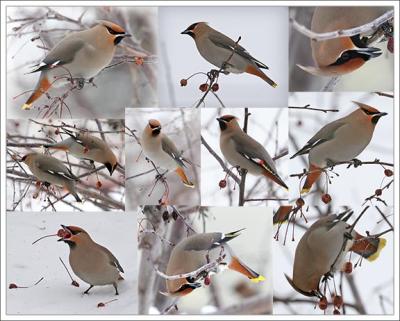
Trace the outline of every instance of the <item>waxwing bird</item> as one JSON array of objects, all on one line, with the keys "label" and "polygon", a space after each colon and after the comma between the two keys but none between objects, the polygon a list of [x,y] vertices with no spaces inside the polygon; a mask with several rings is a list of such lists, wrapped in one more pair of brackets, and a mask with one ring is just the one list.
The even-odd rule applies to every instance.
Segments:
[{"label": "waxwing bird", "polygon": [[373,107],[354,101],[358,108],[347,116],[336,120],[324,126],[308,141],[306,145],[291,157],[291,159],[299,155],[308,154],[309,168],[301,193],[308,193],[313,185],[319,178],[324,168],[335,165],[335,163],[352,161],[367,147],[372,138],[376,125],[381,117],[387,115]]},{"label": "waxwing bird", "polygon": [[278,85],[264,73],[261,69],[269,69],[266,65],[253,57],[247,52],[247,50],[228,37],[214,29],[204,22],[198,22],[191,25],[180,34],[186,34],[192,37],[201,56],[206,60],[215,66],[223,69],[224,73],[232,73],[239,74],[244,72],[258,76],[274,88]]},{"label": "waxwing bird", "polygon": [[[316,66],[307,66],[297,65],[302,69],[314,75],[321,76],[337,76],[349,73],[361,67],[370,59],[380,56],[382,52],[379,48],[369,47],[366,41],[368,38],[360,34],[349,37],[342,37],[321,41],[317,41],[311,40],[312,56]],[[318,33],[323,33],[358,27],[370,22],[377,18],[391,8],[384,7],[344,7],[317,7],[314,12],[311,24],[311,31]]]},{"label": "waxwing bird", "polygon": [[183,184],[188,187],[193,188],[195,185],[188,179],[184,170],[185,166],[185,163],[191,163],[182,156],[182,152],[179,152],[173,141],[161,132],[161,124],[158,120],[150,119],[142,134],[141,141],[144,154],[158,166],[166,170],[174,170],[180,178]]},{"label": "waxwing bird", "polygon": [[234,255],[230,247],[227,242],[238,236],[241,230],[226,234],[220,233],[201,233],[192,235],[182,240],[173,249],[167,266],[166,275],[173,276],[192,272],[197,270],[211,262],[219,262],[214,271],[204,271],[200,275],[170,280],[166,279],[166,284],[168,295],[179,296],[183,296],[189,294],[195,289],[201,286],[201,281],[207,277],[209,277],[209,273],[217,273],[221,271],[225,268],[229,268],[246,276],[253,282],[257,283],[266,279],[263,276],[257,273],[244,264],[238,257]]},{"label": "waxwing bird", "polygon": [[322,277],[330,278],[337,271],[341,270],[345,262],[347,253],[352,251],[371,261],[375,260],[386,243],[385,238],[376,238],[363,236],[356,232],[347,221],[353,213],[351,210],[338,215],[332,214],[321,218],[311,225],[302,237],[299,242],[296,249],[293,270],[293,279],[286,275],[285,276],[293,288],[300,293],[306,296],[313,296],[322,297],[319,287],[320,281]]},{"label": "waxwing bird", "polygon": [[75,274],[82,280],[91,286],[83,293],[87,295],[93,286],[113,285],[115,289],[115,295],[118,295],[117,281],[121,278],[120,272],[124,273],[124,271],[117,259],[108,249],[94,242],[88,233],[80,227],[72,226],[67,226],[61,225],[64,231],[63,236],[57,241],[62,241],[68,244],[70,250],[69,259],[70,266]]},{"label": "waxwing bird", "polygon": [[[45,58],[33,72],[41,72],[36,88],[21,109],[30,109],[34,102],[53,85],[61,85],[67,79],[80,79],[80,86],[83,86],[84,80],[93,78],[105,67],[111,62],[117,45],[123,40],[123,38],[129,36],[122,27],[114,23],[107,21],[100,21],[97,25],[87,30],[70,33],[51,49]],[[59,83],[59,79],[64,80]]]},{"label": "waxwing bird", "polygon": [[40,181],[46,184],[53,184],[62,187],[75,197],[77,202],[82,202],[78,195],[75,189],[75,183],[79,181],[79,180],[62,162],[55,158],[51,156],[46,155],[37,153],[29,153],[22,157],[21,161],[25,163],[29,168],[33,175]]},{"label": "waxwing bird", "polygon": [[343,118],[338,119],[324,126],[308,141],[306,145],[291,157],[291,159],[299,155],[308,154],[309,162],[309,169],[306,180],[300,193],[308,193],[314,183],[320,176],[324,168],[331,166],[339,162],[345,162],[353,160],[367,147],[371,140],[377,123],[381,117],[388,114],[384,112],[381,112],[373,107],[359,102],[354,102],[359,108]]},{"label": "waxwing bird", "polygon": [[70,136],[69,138],[53,144],[48,144],[42,145],[46,148],[60,150],[65,151],[73,155],[78,158],[88,160],[92,162],[97,162],[105,165],[109,172],[111,176],[118,165],[117,159],[115,155],[111,149],[105,141],[86,132],[81,132],[74,135],[68,131],[64,132]]},{"label": "waxwing bird", "polygon": [[264,147],[241,129],[235,116],[229,115],[225,115],[217,119],[221,130],[220,139],[220,148],[225,158],[231,165],[245,169],[251,174],[259,176],[262,175],[270,179],[279,185],[287,189],[289,188],[287,186],[283,181],[278,174],[274,162]]}]

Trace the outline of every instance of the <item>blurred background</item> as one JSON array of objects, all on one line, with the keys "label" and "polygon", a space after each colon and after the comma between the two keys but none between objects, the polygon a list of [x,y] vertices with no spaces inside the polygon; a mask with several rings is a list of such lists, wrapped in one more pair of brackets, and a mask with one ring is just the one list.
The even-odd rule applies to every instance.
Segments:
[{"label": "blurred background", "polygon": [[[206,72],[216,68],[200,56],[193,40],[190,36],[179,34],[194,22],[208,22],[210,26],[229,37],[235,41],[241,36],[240,45],[247,49],[252,56],[264,63],[270,68],[265,73],[279,85],[274,89],[261,79],[253,75],[247,74],[237,74],[221,75],[219,81],[220,88],[217,94],[224,104],[228,107],[254,106],[259,107],[283,107],[287,105],[288,80],[288,41],[288,7],[220,7],[216,6],[200,7],[189,6],[191,7],[159,7],[159,38],[160,68],[158,81],[160,106],[193,107],[203,94],[199,89],[199,85],[206,82],[207,77],[203,75],[198,75],[190,79],[186,87],[181,87],[180,80],[198,72]],[[221,105],[215,97],[210,93],[205,100],[205,107],[220,107]]]},{"label": "blurred background", "polygon": [[[12,211],[106,211],[125,210],[125,161],[124,144],[125,140],[124,121],[120,119],[115,120],[111,119],[103,120],[96,119],[88,120],[26,120],[21,119],[17,120],[8,119],[7,124],[7,210]],[[30,152],[47,153],[61,161],[80,179],[80,183],[76,184],[78,193],[83,202],[79,204],[71,194],[64,198],[64,189],[52,185],[48,191],[43,186],[40,193],[34,181],[30,179],[31,172],[26,164],[21,162],[22,157]],[[97,171],[93,174],[94,167],[90,162],[79,159],[63,151],[56,151],[52,149],[45,149],[42,144],[58,142],[67,139],[69,135],[64,133],[63,129],[76,133],[83,131],[101,139],[103,135],[105,140],[115,155],[120,165],[116,169],[111,177],[102,164],[95,162]]]},{"label": "blurred background", "polygon": [[[249,108],[248,127],[247,133],[261,144],[262,144],[272,158],[277,157],[275,163],[278,173],[285,183],[288,181],[287,169],[288,123],[288,112],[287,108]],[[219,182],[224,179],[226,174],[221,166],[210,152],[202,145],[202,204],[213,206],[237,206],[239,201],[239,187],[231,177],[226,178],[227,183],[226,188],[222,189],[219,186]],[[220,132],[221,132],[216,118],[225,115],[233,115],[239,118],[239,125],[243,128],[245,116],[245,108],[227,109],[208,109],[206,108],[201,110],[201,114],[202,136],[206,142],[212,149],[225,163],[228,168],[233,167],[225,161],[219,146]],[[269,202],[275,204],[281,199],[286,199],[288,195],[287,191],[283,188],[265,177],[259,177],[247,173],[244,199],[247,200],[244,204],[246,206],[265,206],[267,200],[255,201],[255,199],[260,199],[271,198],[276,199]],[[233,173],[237,175],[237,169],[232,169]]]},{"label": "blurred background", "polygon": [[[349,114],[359,107],[351,101],[357,101],[374,107],[379,110],[389,114],[380,119],[376,126],[371,142],[357,158],[362,161],[373,161],[377,159],[383,162],[394,163],[394,144],[393,139],[394,127],[393,98],[378,95],[374,93],[299,93],[291,93],[289,106],[300,107],[310,104],[311,108],[338,109],[340,112],[325,112],[300,109],[289,109],[289,155],[291,156],[306,144],[309,139],[320,129],[325,125]],[[334,205],[338,206],[345,205],[362,204],[366,198],[374,194],[376,189],[383,187],[391,181],[394,177],[386,177],[382,165],[363,165],[356,168],[352,167],[347,169],[347,165],[341,165],[335,166],[333,172],[328,172],[332,183],[327,185],[323,175],[304,198],[307,204],[318,204],[322,205],[321,196],[327,189],[332,198],[332,202],[328,206]],[[296,157],[289,162],[289,174],[302,173],[303,169],[308,167],[308,155]],[[290,177],[288,184],[291,198],[296,199],[300,192],[300,181],[298,177]],[[393,185],[388,189],[384,189],[381,197],[389,205],[393,204]],[[394,167],[386,166],[392,171]]]},{"label": "blurred background", "polygon": [[236,255],[248,266],[264,276],[266,280],[260,283],[252,283],[246,277],[232,270],[227,270],[211,277],[210,286],[199,288],[188,295],[181,298],[177,303],[178,310],[173,308],[169,310],[169,314],[272,314],[272,254],[271,250],[272,228],[272,209],[265,207],[253,208],[251,212],[239,207],[224,208],[214,207],[176,207],[179,216],[165,215],[166,208],[157,206],[146,206],[138,211],[139,233],[139,314],[161,314],[173,301],[173,297],[167,297],[158,292],[166,292],[165,279],[161,278],[154,270],[154,266],[158,267],[159,271],[165,272],[172,248],[169,242],[175,244],[193,233],[216,232],[228,233],[242,228],[246,228],[239,236],[231,240],[229,244]]},{"label": "blurred background", "polygon": [[[6,278],[8,284],[13,283],[19,286],[30,286],[43,277],[42,281],[38,284],[29,288],[13,289],[7,290],[7,314],[19,315],[24,314],[63,315],[84,314],[98,315],[137,314],[138,301],[137,290],[137,250],[136,217],[135,213],[116,213],[111,215],[103,212],[81,214],[68,212],[52,214],[27,212],[7,212],[7,249]],[[112,285],[94,287],[87,296],[82,294],[89,286],[74,275],[69,263],[69,246],[63,242],[57,242],[58,237],[46,238],[33,245],[31,243],[43,236],[56,233],[61,228],[59,224],[78,226],[86,230],[95,242],[107,248],[115,255],[125,272],[123,276],[125,280],[121,280],[118,284],[119,296],[115,296],[115,291]],[[79,287],[71,286],[71,280],[59,259],[62,259],[75,280],[79,283]],[[99,308],[97,304],[117,299]]]},{"label": "blurred background", "polygon": [[[183,156],[194,164],[186,164],[185,172],[189,179],[195,184],[195,188],[190,188],[183,185],[178,175],[174,172],[167,173],[165,177],[169,188],[168,199],[168,204],[185,205],[200,205],[200,187],[201,183],[200,176],[200,111],[195,109],[160,108],[154,109],[148,108],[136,109],[128,108],[126,111],[126,122],[127,130],[135,131],[136,138],[130,136],[126,143],[127,173],[126,179],[127,195],[127,209],[132,209],[139,205],[157,205],[164,194],[166,190],[165,185],[160,181],[156,184],[155,178],[157,174],[152,164],[146,160],[146,158],[139,143],[143,131],[147,125],[150,119],[156,119],[160,121],[162,128],[161,132],[169,137],[175,144],[178,150],[183,152]],[[162,174],[166,170],[161,170]]]},{"label": "blurred background", "polygon": [[[389,232],[383,236],[387,241],[378,258],[372,262],[364,259],[361,263],[355,264],[361,257],[356,254],[349,254],[345,257],[353,263],[353,272],[349,274],[339,272],[335,274],[335,281],[337,293],[342,296],[345,304],[345,314],[393,315],[394,281],[394,241],[393,232]],[[298,215],[292,234],[293,222],[287,229],[287,223],[283,224],[279,232],[279,241],[273,240],[274,274],[274,314],[280,315],[285,314],[299,314],[318,315],[325,314],[318,307],[318,299],[305,297],[294,290],[286,279],[284,274],[292,277],[293,264],[296,247],[307,228],[323,215],[332,214],[338,214],[349,208],[354,209],[354,214],[347,223],[352,224],[364,208],[349,196],[346,206],[339,206],[329,209],[324,206],[318,207],[310,206],[305,213],[308,221],[307,225]],[[388,230],[389,226],[375,208],[371,206],[357,224],[355,230],[365,236],[368,230],[372,235]],[[394,221],[393,203],[386,207],[378,203],[380,209],[392,226]],[[333,311],[330,305],[325,313],[331,315]],[[330,291],[334,292],[333,282],[329,281]],[[331,298],[327,295],[328,302],[332,302]],[[288,236],[284,245],[285,234]],[[278,229],[276,224],[274,230]]]},{"label": "blurred background", "polygon": [[[143,57],[143,65],[132,63],[123,63],[103,71],[95,77],[94,82],[97,87],[88,84],[81,90],[74,90],[65,101],[70,110],[71,118],[123,118],[125,107],[148,106],[157,106],[156,58],[157,50],[157,9],[153,7],[112,7],[108,6],[96,7],[13,7],[7,6],[7,106],[8,118],[37,118],[42,113],[37,107],[29,111],[20,109],[39,79],[39,73],[30,73],[33,65],[38,63],[45,58],[48,50],[42,48],[51,48],[70,32],[87,29],[95,25],[97,20],[108,20],[123,26],[132,37],[126,38],[119,44],[112,64],[122,61],[127,57]],[[54,98],[62,95],[68,91],[68,85],[57,89],[50,90],[52,99],[48,99],[44,94],[33,106],[40,107],[50,105]],[[63,108],[64,115],[69,115],[67,109]],[[57,116],[61,108],[57,106]]]},{"label": "blurred background", "polygon": [[[393,53],[389,52],[387,48],[387,42],[372,45],[382,50],[382,55],[369,61],[360,68],[346,75],[340,77],[338,82],[332,91],[375,91],[379,90],[388,91],[393,91],[394,81],[394,60]],[[315,76],[308,73],[299,68],[297,64],[305,66],[315,66],[312,56],[310,39],[290,26],[289,37],[289,77],[290,81],[289,88],[291,92],[302,91],[322,91],[325,86],[330,81],[331,77],[325,77]],[[293,18],[300,24],[310,29],[311,21],[315,8],[316,7],[289,7],[289,16]]]}]

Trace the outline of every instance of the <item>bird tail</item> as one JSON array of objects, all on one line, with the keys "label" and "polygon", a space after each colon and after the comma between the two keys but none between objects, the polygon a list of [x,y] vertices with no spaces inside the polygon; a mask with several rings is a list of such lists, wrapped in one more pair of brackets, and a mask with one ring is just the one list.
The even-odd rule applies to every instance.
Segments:
[{"label": "bird tail", "polygon": [[46,72],[42,72],[39,79],[38,83],[33,92],[26,102],[22,107],[23,110],[29,110],[34,102],[44,93],[51,87],[52,83],[48,80]]},{"label": "bird tail", "polygon": [[184,168],[178,167],[175,171],[179,177],[180,177],[183,184],[188,187],[193,188],[196,186],[191,182],[190,181],[187,177],[183,169]]},{"label": "bird tail", "polygon": [[75,198],[77,202],[82,202],[82,201],[77,193],[75,189],[75,186],[73,182],[67,181],[64,184],[64,188]]},{"label": "bird tail", "polygon": [[247,266],[242,262],[235,256],[232,256],[231,262],[229,263],[228,268],[229,268],[244,275],[249,278],[252,282],[257,283],[265,280],[265,278],[261,275],[257,273]]},{"label": "bird tail", "polygon": [[350,250],[371,261],[376,260],[379,256],[380,252],[386,244],[386,239],[382,238],[365,237],[357,233],[353,244]]},{"label": "bird tail", "polygon": [[275,213],[274,212],[273,219],[273,224],[281,224],[287,221],[288,221],[290,213],[292,212],[293,207],[290,205],[281,205]]},{"label": "bird tail", "polygon": [[277,86],[277,83],[276,83],[270,78],[265,74],[258,68],[252,65],[249,65],[245,70],[247,73],[255,75],[259,77],[265,81],[274,88],[278,87]]},{"label": "bird tail", "polygon": [[312,186],[319,178],[322,172],[321,168],[315,165],[311,164],[310,165],[306,180],[302,188],[301,193],[301,194],[305,194],[309,192]]},{"label": "bird tail", "polygon": [[267,169],[266,170],[262,172],[264,176],[270,179],[279,185],[283,187],[287,190],[288,190],[288,187],[279,176],[278,174],[272,172]]}]

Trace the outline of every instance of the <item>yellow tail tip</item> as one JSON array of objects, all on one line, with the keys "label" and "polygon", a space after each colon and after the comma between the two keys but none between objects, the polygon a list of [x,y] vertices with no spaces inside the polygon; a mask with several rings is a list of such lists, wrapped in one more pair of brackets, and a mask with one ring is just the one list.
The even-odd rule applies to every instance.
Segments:
[{"label": "yellow tail tip", "polygon": [[310,188],[303,188],[300,193],[303,194],[307,194],[310,190]]},{"label": "yellow tail tip", "polygon": [[279,85],[275,83],[271,86],[274,88],[275,88]]},{"label": "yellow tail tip", "polygon": [[183,184],[187,187],[191,188],[195,188],[195,185],[191,182],[183,182]]},{"label": "yellow tail tip", "polygon": [[379,242],[378,247],[376,252],[366,259],[371,262],[375,260],[379,257],[381,250],[386,246],[387,240],[383,238],[379,238]]},{"label": "yellow tail tip", "polygon": [[23,110],[27,110],[31,109],[32,104],[25,103],[22,107]]},{"label": "yellow tail tip", "polygon": [[260,275],[256,278],[253,278],[249,280],[254,283],[258,283],[266,280],[264,276]]}]

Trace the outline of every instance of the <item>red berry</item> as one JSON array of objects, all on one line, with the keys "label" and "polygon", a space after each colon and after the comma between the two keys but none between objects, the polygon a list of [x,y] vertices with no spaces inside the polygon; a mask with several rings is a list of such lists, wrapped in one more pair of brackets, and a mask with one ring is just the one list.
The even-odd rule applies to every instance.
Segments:
[{"label": "red berry", "polygon": [[89,150],[87,147],[84,147],[83,153],[87,153]]},{"label": "red berry", "polygon": [[353,267],[352,262],[346,262],[344,266],[344,269],[343,269],[345,273],[349,274],[352,273]]},{"label": "red berry", "polygon": [[105,304],[103,302],[99,302],[101,303],[98,303],[97,307],[100,308],[101,307],[105,307]]},{"label": "red berry", "polygon": [[182,86],[186,86],[188,81],[186,80],[188,79],[181,79],[180,82],[181,87]]},{"label": "red berry", "polygon": [[328,306],[328,302],[326,297],[324,296],[321,298],[320,299],[318,305],[321,310],[326,310]]},{"label": "red berry", "polygon": [[9,289],[15,289],[19,287],[15,284],[13,283],[12,283],[9,284]]},{"label": "red berry", "polygon": [[211,281],[211,280],[210,276],[206,276],[204,280],[204,284],[207,286],[210,285]]},{"label": "red berry", "polygon": [[376,197],[377,196],[381,196],[382,194],[382,189],[376,189],[375,192]]},{"label": "red berry", "polygon": [[207,83],[204,83],[200,85],[199,88],[200,91],[205,92],[208,90],[208,86],[209,87]]},{"label": "red berry", "polygon": [[221,180],[220,179],[219,186],[221,189],[226,187],[227,183],[225,179]]},{"label": "red berry", "polygon": [[389,51],[389,52],[393,53],[394,51],[394,41],[393,37],[389,37],[388,39],[387,48]]},{"label": "red berry", "polygon": [[338,308],[340,308],[343,304],[343,300],[342,296],[338,295],[335,295],[333,301],[334,306]]},{"label": "red berry", "polygon": [[136,65],[143,65],[144,61],[143,57],[135,57],[134,60]]},{"label": "red berry", "polygon": [[99,181],[97,181],[96,186],[99,190],[102,186],[102,183]]},{"label": "red berry", "polygon": [[300,207],[304,206],[305,202],[303,198],[299,198],[296,200],[296,204],[299,208]]},{"label": "red berry", "polygon": [[385,175],[385,176],[389,177],[393,176],[393,171],[389,169],[385,169],[384,173]]},{"label": "red berry", "polygon": [[59,229],[57,233],[57,236],[63,238],[66,232],[64,229]]},{"label": "red berry", "polygon": [[79,287],[79,283],[77,281],[73,280],[71,283],[72,286]]},{"label": "red berry", "polygon": [[215,92],[219,90],[219,86],[218,83],[214,83],[211,88],[213,92]]},{"label": "red berry", "polygon": [[330,203],[332,199],[330,195],[328,194],[323,194],[321,198],[324,203],[326,204]]},{"label": "red berry", "polygon": [[58,135],[60,132],[58,128],[55,130],[55,135]]},{"label": "red berry", "polygon": [[336,315],[340,315],[341,314],[339,310],[338,309],[334,309],[333,314]]}]

